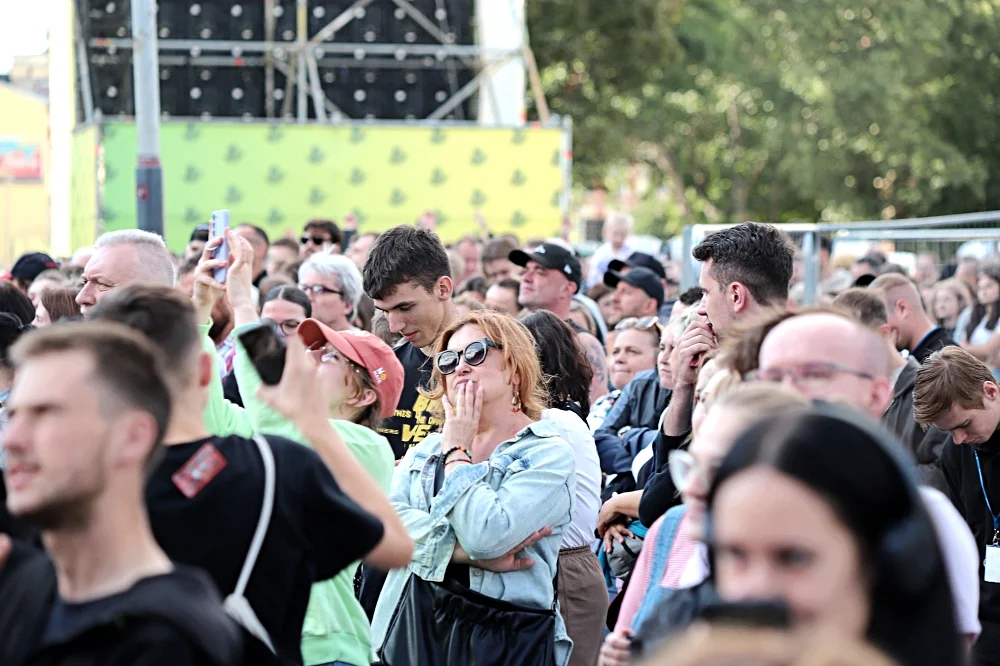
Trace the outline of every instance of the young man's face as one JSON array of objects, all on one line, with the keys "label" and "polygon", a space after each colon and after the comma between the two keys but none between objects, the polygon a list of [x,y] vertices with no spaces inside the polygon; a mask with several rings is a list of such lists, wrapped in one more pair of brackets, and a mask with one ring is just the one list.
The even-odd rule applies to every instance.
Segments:
[{"label": "young man's face", "polygon": [[984,386],[983,399],[984,406],[980,408],[966,408],[957,402],[952,404],[951,408],[936,420],[933,424],[940,429],[951,433],[955,445],[968,444],[975,445],[982,444],[989,440],[1000,423],[1000,404],[998,404],[998,389],[991,383],[987,382]]},{"label": "young man's face", "polygon": [[430,292],[414,282],[401,283],[387,298],[374,300],[375,307],[385,312],[390,332],[399,334],[418,348],[424,348],[432,345],[444,324],[447,305],[451,298],[452,286],[450,278],[441,277]]},{"label": "young man's face", "polygon": [[517,266],[506,258],[500,258],[484,262],[484,276],[491,284],[495,284],[505,279],[512,278],[517,278],[518,272]]}]

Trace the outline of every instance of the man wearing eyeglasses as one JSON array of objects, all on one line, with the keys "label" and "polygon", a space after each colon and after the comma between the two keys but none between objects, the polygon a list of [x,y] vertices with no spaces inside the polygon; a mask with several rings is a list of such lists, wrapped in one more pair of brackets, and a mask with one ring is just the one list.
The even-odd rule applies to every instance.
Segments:
[{"label": "man wearing eyeglasses", "polygon": [[311,220],[306,225],[300,240],[300,256],[304,259],[309,257],[318,252],[337,251],[342,242],[342,234],[338,226],[330,220]]}]

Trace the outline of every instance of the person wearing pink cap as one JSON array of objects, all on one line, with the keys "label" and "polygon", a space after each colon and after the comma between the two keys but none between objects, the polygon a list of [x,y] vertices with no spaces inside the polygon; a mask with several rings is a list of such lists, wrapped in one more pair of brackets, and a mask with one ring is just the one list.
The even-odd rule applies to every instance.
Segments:
[{"label": "person wearing pink cap", "polygon": [[[296,336],[317,366],[316,377],[331,424],[358,462],[388,495],[394,468],[394,454],[388,441],[375,430],[379,423],[394,414],[403,389],[404,369],[391,348],[378,337],[360,330],[337,331],[311,317],[300,324]],[[237,346],[233,367],[244,403],[243,409],[223,399],[221,381],[214,384],[205,416],[207,429],[215,435],[238,434],[245,437],[261,432],[280,435],[307,445],[308,441],[295,425],[275,410],[259,395],[262,382],[247,352],[239,340],[240,335],[261,323],[252,296],[252,249],[246,240],[227,232],[232,262],[225,287],[210,278],[217,261],[205,259],[197,270],[194,300],[202,318],[211,312],[211,304],[225,291],[233,308]],[[302,656],[304,666],[338,665],[367,666],[371,650],[371,632],[368,617],[353,593],[358,561],[334,577],[313,586],[302,633]]]}]

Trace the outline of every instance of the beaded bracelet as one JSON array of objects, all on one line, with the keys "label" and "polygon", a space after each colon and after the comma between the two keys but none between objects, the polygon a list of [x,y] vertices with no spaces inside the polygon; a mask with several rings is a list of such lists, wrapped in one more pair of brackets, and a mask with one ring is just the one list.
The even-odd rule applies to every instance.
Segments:
[{"label": "beaded bracelet", "polygon": [[444,455],[444,459],[447,463],[449,457],[454,453],[458,452],[462,452],[469,460],[471,463],[472,456],[470,451],[464,447],[456,446],[447,451]]},{"label": "beaded bracelet", "polygon": [[457,459],[455,460],[449,461],[445,463],[445,468],[449,465],[461,463],[468,464],[472,464],[472,460],[461,459]]}]

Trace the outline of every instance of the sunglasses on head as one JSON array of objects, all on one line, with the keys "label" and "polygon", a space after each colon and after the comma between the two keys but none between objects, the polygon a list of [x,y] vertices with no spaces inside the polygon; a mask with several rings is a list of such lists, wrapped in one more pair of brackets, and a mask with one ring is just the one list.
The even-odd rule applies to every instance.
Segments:
[{"label": "sunglasses on head", "polygon": [[452,374],[457,370],[462,356],[470,366],[479,366],[486,360],[489,348],[503,349],[501,346],[488,339],[484,338],[470,343],[461,352],[450,350],[439,352],[435,357],[435,364],[441,375],[446,376]]},{"label": "sunglasses on head", "polygon": [[306,244],[311,243],[318,246],[322,246],[331,241],[324,237],[313,236],[303,235],[300,239],[301,244]]},{"label": "sunglasses on head", "polygon": [[648,316],[643,318],[633,317],[629,317],[622,320],[615,326],[614,330],[619,331],[631,329],[648,330],[655,327],[658,331],[662,330],[657,317],[655,316]]}]

